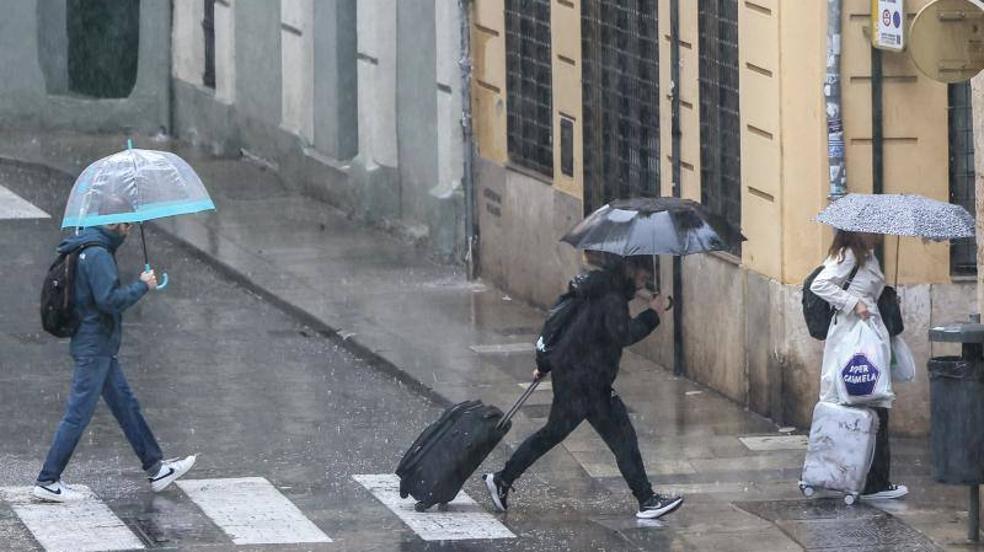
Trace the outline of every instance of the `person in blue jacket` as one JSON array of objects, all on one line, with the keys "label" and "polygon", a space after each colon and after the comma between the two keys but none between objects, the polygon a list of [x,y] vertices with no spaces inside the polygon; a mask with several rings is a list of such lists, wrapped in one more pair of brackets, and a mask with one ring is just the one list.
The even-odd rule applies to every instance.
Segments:
[{"label": "person in blue jacket", "polygon": [[122,313],[137,302],[149,291],[158,287],[154,271],[144,271],[138,280],[125,286],[120,283],[114,254],[130,232],[131,225],[125,223],[88,228],[64,240],[58,248],[59,253],[75,252],[80,249],[74,283],[75,310],[81,322],[71,341],[70,351],[75,363],[72,384],[63,418],[57,427],[52,444],[33,490],[34,497],[45,501],[64,502],[79,498],[80,494],[61,482],[61,476],[94,412],[101,395],[123,430],[126,437],[141,462],[154,492],[161,491],[190,470],[195,461],[195,456],[165,462],[160,448],[141,412],[139,404],[128,384],[117,357],[122,338]]}]

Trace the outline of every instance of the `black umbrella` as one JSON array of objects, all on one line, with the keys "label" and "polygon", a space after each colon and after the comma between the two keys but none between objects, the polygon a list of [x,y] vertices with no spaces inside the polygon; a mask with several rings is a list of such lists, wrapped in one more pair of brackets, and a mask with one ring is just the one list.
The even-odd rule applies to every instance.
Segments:
[{"label": "black umbrella", "polygon": [[655,255],[681,256],[698,253],[731,249],[732,245],[745,240],[740,232],[722,217],[707,210],[699,203],[691,200],[671,197],[618,199],[595,211],[564,236],[561,241],[568,243],[578,249],[611,253],[621,256],[653,255],[655,276],[658,284],[659,273],[655,269]]},{"label": "black umbrella", "polygon": [[679,256],[712,251],[727,250],[744,238],[737,229],[720,216],[707,211],[701,204],[691,200],[668,197],[636,198],[614,201],[598,209],[561,239],[578,249],[607,252],[622,256],[649,255],[672,255]]}]

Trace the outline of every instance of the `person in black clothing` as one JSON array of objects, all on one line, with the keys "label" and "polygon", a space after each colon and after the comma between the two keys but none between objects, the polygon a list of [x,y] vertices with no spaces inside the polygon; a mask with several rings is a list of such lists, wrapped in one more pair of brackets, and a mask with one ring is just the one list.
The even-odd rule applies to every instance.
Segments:
[{"label": "person in black clothing", "polygon": [[[507,510],[507,497],[515,480],[544,454],[561,442],[586,419],[599,434],[615,456],[621,473],[639,503],[638,518],[655,519],[674,511],[683,503],[683,497],[664,497],[654,492],[644,468],[636,434],[624,404],[612,387],[617,374],[623,348],[642,340],[657,327],[667,306],[658,294],[649,301],[649,308],[634,318],[630,318],[629,303],[652,278],[652,259],[648,257],[607,257],[602,269],[583,272],[569,283],[569,292],[582,301],[573,319],[562,335],[552,358],[554,398],[546,425],[524,441],[500,471],[482,476],[496,507],[503,512]],[[535,369],[533,378],[538,379],[546,375]]]}]

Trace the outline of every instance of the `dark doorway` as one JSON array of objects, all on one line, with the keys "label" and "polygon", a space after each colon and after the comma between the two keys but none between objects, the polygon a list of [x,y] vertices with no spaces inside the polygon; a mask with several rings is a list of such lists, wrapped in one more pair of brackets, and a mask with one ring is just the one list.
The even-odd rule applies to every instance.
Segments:
[{"label": "dark doorway", "polygon": [[98,98],[124,98],[129,96],[135,85],[138,65],[140,0],[67,0],[68,69],[69,91]]}]

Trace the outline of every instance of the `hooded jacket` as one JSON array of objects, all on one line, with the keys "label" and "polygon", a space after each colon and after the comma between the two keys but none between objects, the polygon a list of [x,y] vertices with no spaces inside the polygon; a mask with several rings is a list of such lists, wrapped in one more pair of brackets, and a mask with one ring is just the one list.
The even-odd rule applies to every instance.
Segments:
[{"label": "hooded jacket", "polygon": [[70,350],[73,357],[98,357],[115,356],[120,348],[122,333],[122,312],[137,302],[150,289],[143,281],[137,281],[126,286],[120,285],[115,257],[115,253],[126,237],[98,227],[84,229],[80,234],[68,237],[58,247],[58,253],[67,253],[75,250],[87,243],[92,244],[85,248],[79,255],[74,282],[75,308],[80,320],[79,328],[71,341]]},{"label": "hooded jacket", "polygon": [[623,348],[638,342],[650,334],[660,323],[658,314],[650,309],[644,311],[635,318],[630,317],[629,304],[636,292],[633,282],[625,276],[621,267],[611,269],[588,271],[580,274],[569,283],[569,291],[583,302],[557,346],[556,368],[552,371],[555,384],[559,387],[576,387],[582,389],[609,390],[617,375]]}]

